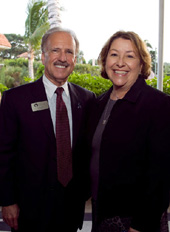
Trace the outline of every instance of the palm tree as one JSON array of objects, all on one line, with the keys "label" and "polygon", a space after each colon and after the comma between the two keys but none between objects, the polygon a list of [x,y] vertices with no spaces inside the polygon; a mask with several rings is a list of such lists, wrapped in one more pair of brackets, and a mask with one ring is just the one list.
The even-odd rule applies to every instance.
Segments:
[{"label": "palm tree", "polygon": [[152,49],[152,45],[147,41],[149,40],[144,40],[145,43],[148,49]]},{"label": "palm tree", "polygon": [[25,36],[26,40],[25,40],[28,45],[28,62],[29,76],[33,81],[34,77],[33,65],[34,59],[34,51],[40,48],[41,40],[42,37],[44,33],[48,30],[49,26],[48,19],[48,12],[46,6],[46,2],[42,0],[30,0],[27,7],[27,18],[25,24]]},{"label": "palm tree", "polygon": [[50,24],[50,28],[56,27],[60,27],[61,25],[60,12],[61,10],[59,0],[48,0],[47,4],[48,8],[48,19]]},{"label": "palm tree", "polygon": [[157,54],[155,49],[154,51],[152,45],[147,41],[149,40],[144,40],[144,42],[145,42],[149,52],[151,56],[152,64],[152,69],[155,73],[156,75],[157,71],[157,69],[156,71],[157,67]]},{"label": "palm tree", "polygon": [[84,63],[85,63],[84,55],[83,51],[80,50],[77,56],[77,63],[83,64]]}]

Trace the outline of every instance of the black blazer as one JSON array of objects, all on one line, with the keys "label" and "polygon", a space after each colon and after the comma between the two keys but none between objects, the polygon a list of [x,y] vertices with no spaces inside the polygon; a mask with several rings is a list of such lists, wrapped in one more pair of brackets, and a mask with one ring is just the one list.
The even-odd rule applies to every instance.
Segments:
[{"label": "black blazer", "polygon": [[[107,217],[120,216],[132,216],[132,228],[143,232],[150,231],[154,232],[159,226],[161,215],[167,208],[169,203],[169,183],[170,145],[170,97],[159,91],[147,85],[143,79],[139,77],[136,82],[131,88],[124,98],[117,101],[112,109],[110,117],[103,133],[100,150],[99,171],[99,185],[97,206],[100,219]],[[96,104],[92,106],[92,112],[89,124],[89,144],[91,143],[94,132],[112,90],[112,87],[110,90],[98,98]]]},{"label": "black blazer", "polygon": [[[93,93],[69,82],[69,88],[71,100],[73,127],[73,178],[68,187],[66,197],[63,193],[63,188],[57,180],[56,147],[56,142],[49,108],[33,112],[31,106],[32,103],[47,101],[44,85],[41,77],[38,81],[15,88],[5,92],[3,95],[0,108],[0,180],[1,190],[0,205],[6,206],[17,203],[20,208],[20,214],[22,218],[33,219],[45,211],[47,211],[46,206],[47,205],[49,216],[53,202],[53,196],[55,195],[60,203],[58,207],[58,212],[62,211],[63,206],[67,204],[68,208],[72,208],[71,215],[75,215],[79,227],[81,227],[83,221],[84,205],[86,198],[86,176],[85,172],[87,168],[85,149],[83,146],[84,134],[84,128],[86,117],[87,106],[90,101],[94,97]],[[41,225],[44,223],[42,218]]]}]

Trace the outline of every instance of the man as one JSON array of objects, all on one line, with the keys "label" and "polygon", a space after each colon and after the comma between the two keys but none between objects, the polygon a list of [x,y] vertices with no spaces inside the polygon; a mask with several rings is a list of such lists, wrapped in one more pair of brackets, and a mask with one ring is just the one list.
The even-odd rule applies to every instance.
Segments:
[{"label": "man", "polygon": [[[94,97],[93,93],[73,84],[67,82],[68,77],[72,72],[76,63],[76,54],[78,53],[79,43],[73,31],[58,28],[52,28],[44,36],[42,40],[42,62],[46,68],[43,77],[33,83],[28,84],[6,91],[3,95],[0,110],[0,165],[1,193],[0,203],[2,206],[2,213],[4,221],[12,228],[12,231],[25,232],[48,232],[52,231],[67,232],[76,232],[78,228],[82,228],[85,201],[87,200],[86,195],[86,170],[88,166],[85,151],[83,136],[88,104]],[[60,175],[65,177],[68,168],[61,167],[58,159],[60,151],[58,151],[59,145],[58,139],[63,143],[66,151],[66,137],[68,137],[71,144],[71,167],[68,181],[63,184],[59,177]],[[67,112],[67,121],[69,118],[69,131],[64,135],[61,135],[65,129],[61,130],[61,134],[57,135],[58,131],[57,123],[59,119],[56,115],[59,111],[56,104],[56,99],[59,99],[59,93],[55,92],[58,87],[62,87],[61,95]],[[64,170],[64,174],[59,174],[58,166]],[[67,159],[62,163],[65,165]],[[60,136],[65,136],[63,140]],[[63,127],[67,124],[64,122]],[[61,115],[61,119],[65,116]]]}]

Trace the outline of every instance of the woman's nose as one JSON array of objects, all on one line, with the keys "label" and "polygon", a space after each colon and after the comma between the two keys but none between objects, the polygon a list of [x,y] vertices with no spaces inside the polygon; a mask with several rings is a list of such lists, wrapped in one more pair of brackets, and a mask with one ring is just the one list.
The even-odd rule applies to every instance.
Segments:
[{"label": "woman's nose", "polygon": [[117,62],[116,61],[117,66],[121,67],[124,66],[125,62],[123,57],[118,57]]}]

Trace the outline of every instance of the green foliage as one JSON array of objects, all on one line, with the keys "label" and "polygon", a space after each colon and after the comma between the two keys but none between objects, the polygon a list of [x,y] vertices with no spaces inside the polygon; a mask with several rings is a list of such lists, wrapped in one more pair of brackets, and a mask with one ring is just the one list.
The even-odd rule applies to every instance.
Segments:
[{"label": "green foliage", "polygon": [[86,62],[84,58],[84,54],[83,51],[82,52],[81,49],[77,55],[77,63],[85,64]]},{"label": "green foliage", "polygon": [[[103,78],[100,75],[100,70],[98,66],[92,66],[89,64],[76,64],[74,71],[69,77],[68,81],[74,83],[87,89],[93,92],[98,96],[100,95],[109,89],[112,85],[111,81]],[[7,59],[3,61],[4,65],[0,70],[0,92],[2,92],[7,89],[16,86],[32,81],[32,80],[28,75],[28,60],[21,58],[17,59],[15,59],[7,60]],[[36,80],[38,79],[43,75],[44,71],[44,65],[39,61],[35,61],[34,64],[34,68],[36,75],[35,81]],[[170,95],[170,76],[166,75],[165,76],[163,80],[163,92]],[[157,79],[155,76],[155,78],[147,80],[146,79],[147,84],[155,88],[157,88]]]},{"label": "green foliage", "polygon": [[[93,60],[91,58],[88,62],[88,64],[93,65]],[[94,61],[96,66],[98,63],[96,59],[94,59],[96,60]]]},{"label": "green foliage", "polygon": [[15,34],[5,34],[6,38],[7,38],[11,45],[11,49],[7,49],[0,52],[0,56],[4,59],[12,59],[17,58],[17,56],[27,51],[28,49],[26,45],[25,44],[24,40],[24,36],[19,35]]},{"label": "green foliage", "polygon": [[32,80],[32,78],[28,77],[24,77],[24,81],[27,83],[31,82]]},{"label": "green foliage", "polygon": [[155,49],[154,51],[152,45],[147,41],[149,40],[144,40],[144,41],[146,44],[148,50],[151,56],[151,63],[153,72],[157,73],[155,72],[157,71],[156,68],[156,64],[157,56],[156,58],[157,54]]},{"label": "green foliage", "polygon": [[68,81],[72,83],[76,84],[93,92],[98,96],[100,95],[109,89],[112,85],[111,81],[103,78],[100,76],[91,76],[91,74],[82,74],[73,72],[69,77]]},{"label": "green foliage", "polygon": [[[170,95],[170,76],[166,76],[165,74],[165,77],[163,79],[163,92],[169,95]],[[152,79],[150,79],[146,80],[146,83],[154,88],[157,88],[157,78],[155,77]]]},{"label": "green foliage", "polygon": [[154,88],[158,87],[157,86],[157,78],[155,77],[152,79],[148,79],[147,78],[146,83]]},{"label": "green foliage", "polygon": [[0,70],[0,74],[2,74],[2,78],[0,78],[0,82],[3,84],[5,84],[8,88],[12,88],[23,84],[25,83],[23,78],[22,77],[24,74],[25,69],[18,66],[8,66],[8,68],[4,67]]},{"label": "green foliage", "polygon": [[100,74],[100,70],[99,66],[93,66],[89,64],[76,64],[74,70],[76,72],[83,74],[88,73],[92,75],[93,76],[99,76]]},{"label": "green foliage", "polygon": [[170,95],[170,77],[169,76],[165,76],[163,80],[163,92],[169,95]]},{"label": "green foliage", "polygon": [[165,75],[166,75],[170,76],[170,63],[164,63],[164,71]]},{"label": "green foliage", "polygon": [[1,83],[0,84],[0,92],[2,95],[4,91],[8,89],[6,86]]},{"label": "green foliage", "polygon": [[[100,71],[98,66],[92,66],[89,64],[76,64],[74,71],[69,77],[68,81],[78,85],[87,89],[93,92],[98,96],[109,89],[112,85],[111,81],[103,78],[100,75]],[[44,71],[44,65],[40,64],[37,70],[36,77],[35,79],[37,79],[41,77],[43,75]]]},{"label": "green foliage", "polygon": [[39,63],[39,65],[37,69],[36,76],[35,80],[36,79],[37,80],[38,79],[43,75],[44,71],[44,65],[41,63]]},{"label": "green foliage", "polygon": [[4,60],[4,65],[7,66],[15,66],[24,67],[28,67],[28,59],[20,58],[16,59],[8,59]]},{"label": "green foliage", "polygon": [[40,0],[30,0],[27,6],[27,18],[25,24],[25,36],[27,43],[31,45],[32,49],[35,50],[39,48],[41,43],[42,35],[49,29],[48,16],[48,12],[46,6],[46,1]]},{"label": "green foliage", "polygon": [[[0,70],[0,83],[1,83],[9,88],[10,88],[30,82],[30,78],[28,72],[28,60],[23,58],[20,58],[16,59],[9,59],[11,60],[6,59],[3,61],[4,65]],[[38,61],[34,61],[34,69],[36,73],[39,68],[39,66],[42,66],[42,63]]]},{"label": "green foliage", "polygon": [[[89,64],[76,64],[74,70],[75,73],[84,74],[91,74],[93,76],[100,76],[100,71],[99,66],[92,66]],[[37,71],[36,75],[36,79],[37,79],[43,75],[44,71],[44,65],[41,63],[38,68]]]},{"label": "green foliage", "polygon": [[21,58],[17,59],[9,59],[4,60],[4,66],[1,70],[0,68],[0,82],[5,85],[9,88],[15,87],[25,83],[24,78],[24,76],[28,76],[28,60]]},{"label": "green foliage", "polygon": [[27,6],[27,18],[25,24],[25,41],[28,45],[28,54],[30,58],[29,61],[29,77],[31,77],[33,81],[34,79],[34,74],[33,63],[34,51],[38,51],[40,49],[41,41],[42,37],[44,34],[49,28],[48,15],[48,11],[46,6],[47,2],[42,0],[30,0]]}]

